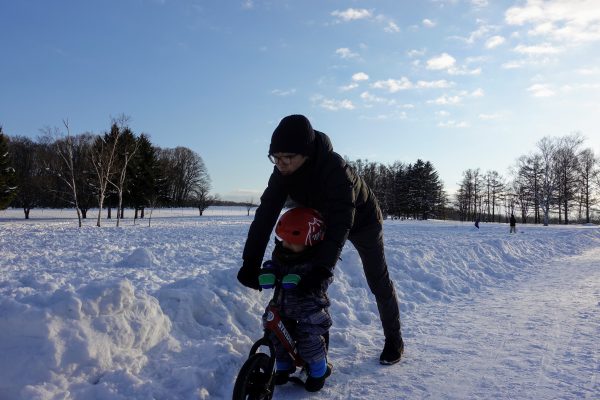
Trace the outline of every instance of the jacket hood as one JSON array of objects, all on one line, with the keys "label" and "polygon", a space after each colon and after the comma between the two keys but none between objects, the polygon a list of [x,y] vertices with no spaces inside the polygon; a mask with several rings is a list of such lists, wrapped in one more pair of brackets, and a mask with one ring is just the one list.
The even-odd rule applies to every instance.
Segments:
[{"label": "jacket hood", "polygon": [[323,162],[333,151],[333,146],[329,137],[324,133],[319,131],[315,131],[315,146],[313,160],[316,163]]}]

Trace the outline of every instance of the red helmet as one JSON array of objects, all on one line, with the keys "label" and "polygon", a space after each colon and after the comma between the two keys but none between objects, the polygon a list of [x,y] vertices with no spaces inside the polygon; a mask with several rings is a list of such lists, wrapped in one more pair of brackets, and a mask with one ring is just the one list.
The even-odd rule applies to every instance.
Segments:
[{"label": "red helmet", "polygon": [[325,232],[325,225],[322,217],[319,212],[311,208],[298,207],[286,211],[280,218],[276,225],[275,234],[281,239],[289,243],[311,246],[323,240]]}]

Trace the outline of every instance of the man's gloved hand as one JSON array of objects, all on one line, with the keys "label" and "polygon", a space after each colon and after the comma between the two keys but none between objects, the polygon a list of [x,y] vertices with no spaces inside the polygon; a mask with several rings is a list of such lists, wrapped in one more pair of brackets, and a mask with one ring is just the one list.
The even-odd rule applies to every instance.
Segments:
[{"label": "man's gloved hand", "polygon": [[261,291],[262,290],[259,284],[258,275],[259,277],[260,262],[257,266],[245,261],[238,272],[237,277],[238,281],[243,285],[250,288]]},{"label": "man's gloved hand", "polygon": [[322,285],[324,281],[332,277],[333,275],[330,270],[324,267],[320,266],[314,266],[310,272],[302,276],[298,284],[297,285],[297,289],[306,293],[312,293],[317,292],[322,289]]}]

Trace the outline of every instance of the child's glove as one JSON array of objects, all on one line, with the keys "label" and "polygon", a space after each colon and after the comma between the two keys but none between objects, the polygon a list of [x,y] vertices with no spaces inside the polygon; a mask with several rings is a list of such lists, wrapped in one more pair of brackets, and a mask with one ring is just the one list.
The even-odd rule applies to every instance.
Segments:
[{"label": "child's glove", "polygon": [[262,267],[259,272],[258,278],[259,284],[262,289],[271,289],[274,287],[276,280],[276,275],[277,265],[273,261],[269,260],[264,262]]},{"label": "child's glove", "polygon": [[257,290],[261,291],[262,290],[259,284],[259,278],[258,280],[259,272],[259,266],[256,266],[248,262],[244,261],[243,265],[238,272],[237,277],[238,281],[247,287]]},{"label": "child's glove", "polygon": [[314,266],[310,272],[302,276],[298,284],[297,285],[297,289],[306,293],[312,293],[320,291],[322,287],[324,281],[332,277],[333,275],[330,270],[324,267],[320,266]]}]

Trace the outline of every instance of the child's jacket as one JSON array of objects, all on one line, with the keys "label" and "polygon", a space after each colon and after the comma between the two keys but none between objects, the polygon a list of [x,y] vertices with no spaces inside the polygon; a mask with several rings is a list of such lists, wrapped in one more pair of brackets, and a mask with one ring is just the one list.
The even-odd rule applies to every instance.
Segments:
[{"label": "child's jacket", "polygon": [[[297,342],[300,354],[307,363],[325,357],[326,351],[322,337],[329,329],[332,323],[328,308],[330,304],[326,291],[333,278],[329,278],[322,283],[321,287],[308,293],[296,288],[283,290],[280,314],[284,321],[288,320],[286,325],[290,327],[291,334]],[[313,267],[310,261],[312,254],[313,246],[300,253],[295,253],[283,247],[278,241],[272,255],[272,259],[280,270],[276,274],[283,276],[290,273],[305,276],[310,273]]]}]

